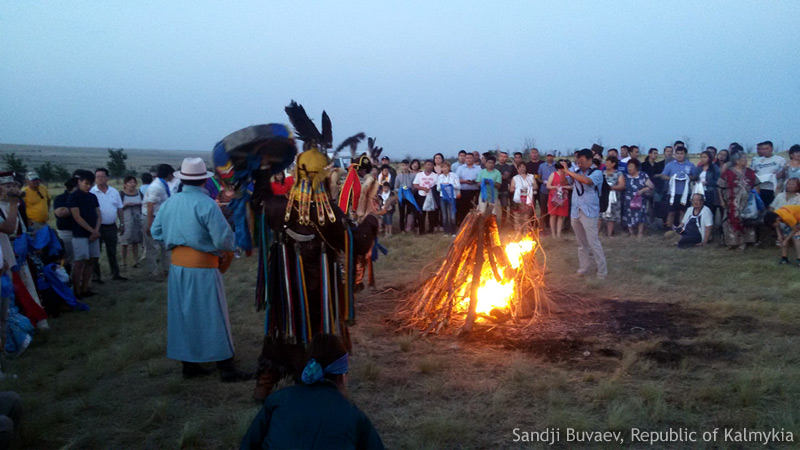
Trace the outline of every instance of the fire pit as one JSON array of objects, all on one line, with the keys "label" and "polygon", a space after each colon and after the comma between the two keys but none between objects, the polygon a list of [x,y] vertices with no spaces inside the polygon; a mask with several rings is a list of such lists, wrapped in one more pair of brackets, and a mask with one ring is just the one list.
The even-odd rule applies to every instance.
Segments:
[{"label": "fire pit", "polygon": [[465,219],[445,258],[437,270],[409,300],[410,320],[413,326],[427,333],[438,333],[446,329],[458,329],[463,333],[470,333],[475,323],[497,324],[511,321],[518,324],[525,320],[529,321],[549,308],[544,291],[544,255],[539,244],[538,233],[535,226],[528,233],[502,244],[495,215],[473,211]]}]

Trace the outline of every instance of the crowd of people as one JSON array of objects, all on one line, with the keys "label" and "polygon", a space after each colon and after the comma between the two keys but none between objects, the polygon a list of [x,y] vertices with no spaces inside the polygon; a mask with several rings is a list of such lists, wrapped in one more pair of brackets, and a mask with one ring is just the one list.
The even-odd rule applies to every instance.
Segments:
[{"label": "crowd of people", "polygon": [[757,155],[750,157],[739,143],[734,143],[719,151],[711,145],[702,150],[695,164],[689,161],[689,151],[681,140],[661,150],[650,148],[645,156],[635,144],[607,150],[597,144],[586,150],[590,163],[584,174],[598,178],[590,184],[590,197],[597,196],[597,207],[582,208],[585,188],[574,176],[578,171],[580,150],[570,158],[557,158],[555,152],[547,152],[542,160],[539,149],[533,148],[525,154],[516,151],[510,160],[508,152],[494,151],[484,153],[460,151],[455,162],[449,163],[440,152],[427,160],[402,160],[397,172],[385,156],[374,171],[382,187],[378,201],[382,206],[384,234],[392,234],[393,215],[398,215],[399,232],[453,234],[471,208],[490,209],[501,225],[521,232],[527,226],[537,226],[557,238],[563,238],[565,229],[572,228],[580,238],[584,233],[573,226],[576,219],[595,219],[596,225],[583,220],[588,247],[596,247],[597,235],[612,236],[620,231],[642,239],[649,230],[674,230],[681,236],[677,244],[684,248],[708,245],[713,240],[732,249],[741,249],[776,236],[783,253],[781,263],[788,262],[786,254],[789,247],[794,246],[800,259],[800,236],[790,230],[795,225],[790,218],[787,223],[781,217],[795,217],[800,200],[800,145],[790,147],[788,160],[776,154],[772,141],[757,144]]},{"label": "crowd of people", "polygon": [[[387,155],[376,161],[364,156],[350,167],[368,194],[366,213],[380,218],[381,232],[454,234],[471,209],[496,215],[499,226],[520,233],[534,227],[560,240],[570,228],[578,243],[578,274],[587,275],[593,260],[599,279],[608,275],[601,238],[623,232],[640,239],[653,230],[675,230],[679,247],[703,247],[714,240],[734,250],[763,241],[775,239],[781,250],[780,264],[789,264],[788,251],[793,246],[800,266],[800,144],[789,148],[789,161],[776,154],[771,141],[760,142],[752,159],[737,142],[720,151],[713,147],[704,148],[694,165],[683,142],[678,141],[660,151],[653,147],[643,156],[636,145],[608,149],[597,145],[574,152],[570,159],[549,151],[542,158],[537,148],[511,155],[504,151],[476,152],[460,151],[452,163],[439,153],[426,160],[404,160],[395,166]],[[5,355],[20,355],[30,343],[35,329],[48,330],[48,318],[64,311],[89,309],[81,300],[95,295],[92,283],[126,282],[126,268],[145,266],[152,279],[169,279],[169,320],[168,357],[183,362],[183,375],[188,378],[207,374],[201,363],[216,360],[223,381],[241,381],[252,377],[233,366],[233,344],[221,276],[239,242],[233,190],[218,170],[207,172],[202,158],[188,158],[179,172],[163,163],[152,173],[124,177],[121,190],[110,186],[108,169],[76,170],[64,184],[64,191],[53,198],[37,174],[0,173],[0,255],[2,278],[2,348]],[[307,362],[317,373],[309,375],[309,385],[270,398],[242,444],[255,446],[272,432],[276,443],[288,438],[265,425],[272,408],[285,404],[283,414],[302,415],[302,411],[292,412],[291,399],[341,405],[347,354],[338,338],[324,335],[314,357]],[[283,168],[269,178],[269,196],[283,199],[281,213],[303,225],[303,215],[293,216],[292,205],[306,197],[293,196],[299,185]],[[348,411],[361,439],[380,445],[380,439],[358,408]],[[363,220],[365,214],[356,211],[349,192],[330,179],[330,198],[339,197],[345,213]],[[104,247],[109,272],[105,282],[99,262]],[[320,389],[315,383],[321,381],[339,390]],[[197,309],[199,297],[208,297],[209,303]],[[312,180],[314,172],[305,171],[304,181]],[[319,196],[317,208],[328,202]],[[302,242],[302,233],[290,235]],[[375,182],[376,190],[365,188]]]}]

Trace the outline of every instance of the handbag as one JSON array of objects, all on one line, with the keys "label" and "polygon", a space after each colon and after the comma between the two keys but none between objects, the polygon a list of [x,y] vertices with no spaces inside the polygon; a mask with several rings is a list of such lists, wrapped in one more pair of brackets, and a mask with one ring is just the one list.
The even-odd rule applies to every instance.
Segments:
[{"label": "handbag", "polygon": [[758,218],[759,212],[758,203],[756,199],[757,196],[752,190],[749,194],[747,202],[740,215],[741,219],[748,220],[753,220]]},{"label": "handbag", "polygon": [[634,195],[634,196],[630,202],[629,208],[632,210],[637,210],[642,209],[643,205],[643,200],[642,196],[638,193]]}]

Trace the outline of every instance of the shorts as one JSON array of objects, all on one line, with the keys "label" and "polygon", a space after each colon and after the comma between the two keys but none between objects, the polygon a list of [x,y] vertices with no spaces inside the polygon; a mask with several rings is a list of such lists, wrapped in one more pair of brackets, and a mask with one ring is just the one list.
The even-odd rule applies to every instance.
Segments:
[{"label": "shorts", "polygon": [[[787,236],[793,232],[792,228],[787,225],[784,223],[780,223],[780,228],[782,232],[785,236]],[[793,238],[799,240],[800,240],[800,234],[796,234]]]},{"label": "shorts", "polygon": [[83,261],[92,258],[99,258],[100,254],[100,240],[98,239],[90,242],[88,237],[73,237],[72,241],[73,249],[73,261]]},{"label": "shorts", "polygon": [[394,213],[388,212],[383,215],[382,220],[383,225],[387,225],[392,226],[393,214]]}]

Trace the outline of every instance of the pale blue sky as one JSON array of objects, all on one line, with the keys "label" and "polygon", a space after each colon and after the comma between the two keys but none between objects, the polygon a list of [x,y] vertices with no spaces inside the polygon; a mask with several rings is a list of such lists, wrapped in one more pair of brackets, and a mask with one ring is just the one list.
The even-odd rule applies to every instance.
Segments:
[{"label": "pale blue sky", "polygon": [[317,122],[323,107],[332,116],[335,142],[361,130],[377,138],[391,156],[453,154],[459,149],[520,148],[525,138],[534,138],[539,149],[567,149],[586,146],[600,137],[606,147],[628,143],[660,147],[677,138],[688,137],[693,151],[702,143],[723,146],[734,140],[750,144],[766,138],[787,146],[800,141],[800,2],[539,2],[535,1],[463,2],[400,1],[396,2],[200,1],[0,1],[0,143],[208,150],[227,133],[255,123],[288,122],[282,108],[293,98],[303,104]]}]

